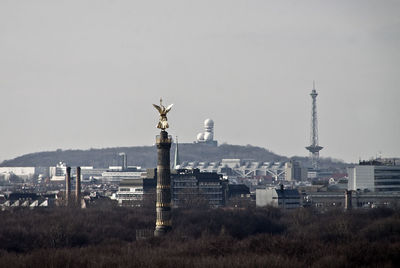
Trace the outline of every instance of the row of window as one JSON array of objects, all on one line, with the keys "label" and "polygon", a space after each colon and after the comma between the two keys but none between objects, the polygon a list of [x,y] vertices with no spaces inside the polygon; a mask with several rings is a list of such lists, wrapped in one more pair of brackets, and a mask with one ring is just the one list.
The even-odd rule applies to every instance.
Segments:
[{"label": "row of window", "polygon": [[197,186],[196,182],[174,182],[174,187],[197,187]]},{"label": "row of window", "polygon": [[398,181],[375,181],[375,186],[380,185],[400,185],[400,180]]},{"label": "row of window", "polygon": [[[120,186],[119,191],[122,192],[131,192],[131,188],[121,188]],[[143,188],[134,188],[134,191],[137,192],[143,192]]]},{"label": "row of window", "polygon": [[211,193],[220,193],[222,192],[221,189],[216,188],[218,189],[213,188],[209,189],[205,189],[189,188],[174,188],[173,191],[175,193],[206,193],[204,194]]},{"label": "row of window", "polygon": [[[220,199],[222,198],[222,194],[208,194],[206,195],[199,195],[202,197],[206,199]],[[174,199],[178,197],[179,196],[184,196],[182,197],[188,196],[191,194],[187,195],[189,194],[181,194],[177,193],[179,194],[174,194]]]},{"label": "row of window", "polygon": [[387,175],[379,174],[375,174],[375,180],[400,180],[400,176],[399,174],[393,175]]},{"label": "row of window", "polygon": [[381,192],[394,191],[400,191],[400,186],[398,187],[391,187],[379,188],[375,188],[376,193],[377,192]]},{"label": "row of window", "polygon": [[116,197],[119,198],[137,198],[141,199],[143,196],[144,195],[136,194],[117,194]]},{"label": "row of window", "polygon": [[210,186],[218,186],[221,184],[218,182],[199,182],[199,185]]}]

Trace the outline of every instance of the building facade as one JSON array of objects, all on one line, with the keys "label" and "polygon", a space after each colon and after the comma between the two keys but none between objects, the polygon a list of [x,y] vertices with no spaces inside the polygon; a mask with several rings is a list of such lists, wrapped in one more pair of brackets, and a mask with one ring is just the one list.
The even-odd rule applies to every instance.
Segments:
[{"label": "building facade", "polygon": [[222,175],[211,172],[201,172],[197,169],[190,170],[186,169],[179,169],[171,171],[172,202],[174,207],[185,206],[195,206],[199,205],[216,206],[223,206],[225,203],[225,193],[226,187]]},{"label": "building facade", "polygon": [[301,197],[298,191],[293,189],[285,189],[284,190],[282,186],[280,189],[272,188],[260,189],[256,189],[256,206],[261,207],[268,206],[278,207],[286,209],[292,209],[301,207]]},{"label": "building facade", "polygon": [[120,181],[119,184],[118,190],[112,198],[117,200],[119,206],[141,206],[147,200],[151,200],[155,198],[156,186],[155,169],[149,169],[147,173],[143,173],[140,178],[125,178]]},{"label": "building facade", "polygon": [[400,192],[400,166],[392,165],[393,166],[383,165],[367,165],[358,165],[354,167],[348,169],[348,190],[365,190],[375,192]]},{"label": "building facade", "polygon": [[301,166],[300,162],[296,161],[285,162],[285,180],[288,181],[305,181],[307,178],[307,169]]},{"label": "building facade", "polygon": [[65,176],[67,171],[67,167],[66,163],[60,162],[54,167],[49,167],[49,174],[52,182],[53,181],[63,181],[65,180]]},{"label": "building facade", "polygon": [[[180,169],[176,170],[171,170],[171,181],[172,207],[206,206],[217,207],[225,205],[228,188],[228,181],[223,179],[222,175],[214,172],[201,172],[197,169]],[[117,200],[119,205],[136,205],[144,200],[154,198],[156,187],[156,183],[157,169],[148,169],[146,173],[143,173],[141,179],[122,179],[114,198]]]},{"label": "building facade", "polygon": [[35,167],[0,167],[0,177],[3,177],[4,180],[9,180],[9,178],[13,175],[17,176],[25,180],[25,181],[33,178],[33,177],[35,173]]}]

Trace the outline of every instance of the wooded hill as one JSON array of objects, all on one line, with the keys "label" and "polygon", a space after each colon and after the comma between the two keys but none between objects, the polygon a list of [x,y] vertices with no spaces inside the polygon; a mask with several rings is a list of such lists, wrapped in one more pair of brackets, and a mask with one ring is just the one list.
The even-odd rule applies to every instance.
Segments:
[{"label": "wooded hill", "polygon": [[[155,146],[141,146],[139,147],[119,147],[99,149],[79,150],[60,150],[27,154],[8,160],[3,161],[0,166],[25,166],[44,167],[53,166],[60,161],[65,162],[71,166],[85,166],[104,167],[121,165],[121,157],[117,155],[124,151],[127,155],[128,165],[135,166],[140,166],[144,168],[156,167],[157,155],[157,150]],[[264,148],[249,145],[245,146],[223,144],[217,147],[209,146],[201,144],[179,144],[179,155],[181,161],[204,161],[208,162],[221,161],[221,159],[231,158],[264,162],[289,161],[288,157],[278,155]],[[321,161],[322,166],[326,166],[338,168],[342,168],[346,165],[342,162],[334,160],[328,158]],[[171,161],[173,161],[175,152],[175,144],[173,144],[171,150]],[[293,158],[307,163],[307,158],[303,157],[295,157]]]}]

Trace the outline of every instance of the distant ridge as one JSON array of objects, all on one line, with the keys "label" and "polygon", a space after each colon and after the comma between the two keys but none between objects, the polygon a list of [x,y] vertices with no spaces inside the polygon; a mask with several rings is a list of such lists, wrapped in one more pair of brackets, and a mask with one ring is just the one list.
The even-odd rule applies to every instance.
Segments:
[{"label": "distant ridge", "polygon": [[[156,146],[137,146],[135,147],[119,147],[99,149],[79,150],[59,150],[53,151],[32,153],[23,155],[10,160],[3,161],[0,166],[26,166],[43,167],[54,166],[61,161],[66,163],[71,166],[93,166],[97,168],[120,165],[121,161],[118,155],[121,152],[126,152],[128,160],[128,165],[135,166],[140,166],[144,168],[151,168],[156,166]],[[200,144],[183,143],[179,145],[179,151],[181,162],[186,161],[212,162],[227,158],[233,158],[263,162],[276,162],[289,161],[288,157],[278,155],[264,148],[248,145],[244,146],[236,145],[223,144],[217,147]],[[342,168],[347,165],[342,162],[328,158],[321,159],[321,166],[325,166]],[[300,161],[307,162],[309,158],[303,157],[294,157],[292,158]],[[174,156],[174,144],[171,150],[171,161]]]},{"label": "distant ridge", "polygon": [[[53,151],[32,153],[23,155],[10,160],[3,161],[0,166],[28,166],[43,167],[52,166],[61,161],[65,162],[69,165],[74,166],[78,165],[83,166],[106,167],[114,165],[120,165],[120,158],[117,153],[126,152],[128,159],[128,165],[135,165],[147,168],[156,166],[156,146],[141,146],[139,147],[119,147],[99,149],[79,150],[59,150]],[[273,153],[264,148],[247,145],[248,146],[231,145],[225,144],[215,147],[197,144],[179,144],[179,150],[181,161],[219,161],[224,158],[230,158],[251,159],[255,161],[280,161],[287,160],[287,158]],[[174,148],[171,148],[171,159],[173,159],[174,152]]]}]

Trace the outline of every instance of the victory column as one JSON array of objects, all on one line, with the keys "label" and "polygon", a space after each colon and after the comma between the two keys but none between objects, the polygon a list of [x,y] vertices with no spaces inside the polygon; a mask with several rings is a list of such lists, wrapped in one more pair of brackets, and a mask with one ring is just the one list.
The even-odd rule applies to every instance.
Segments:
[{"label": "victory column", "polygon": [[154,236],[161,236],[163,235],[172,229],[171,214],[171,187],[170,164],[170,151],[172,139],[165,130],[165,129],[169,127],[167,119],[167,113],[172,109],[173,103],[167,107],[162,106],[162,99],[160,99],[160,106],[153,104],[153,106],[158,110],[160,117],[157,128],[161,129],[160,135],[156,137],[156,141],[158,153],[157,174],[157,185],[156,192],[157,196],[156,201],[156,227],[154,232]]}]

